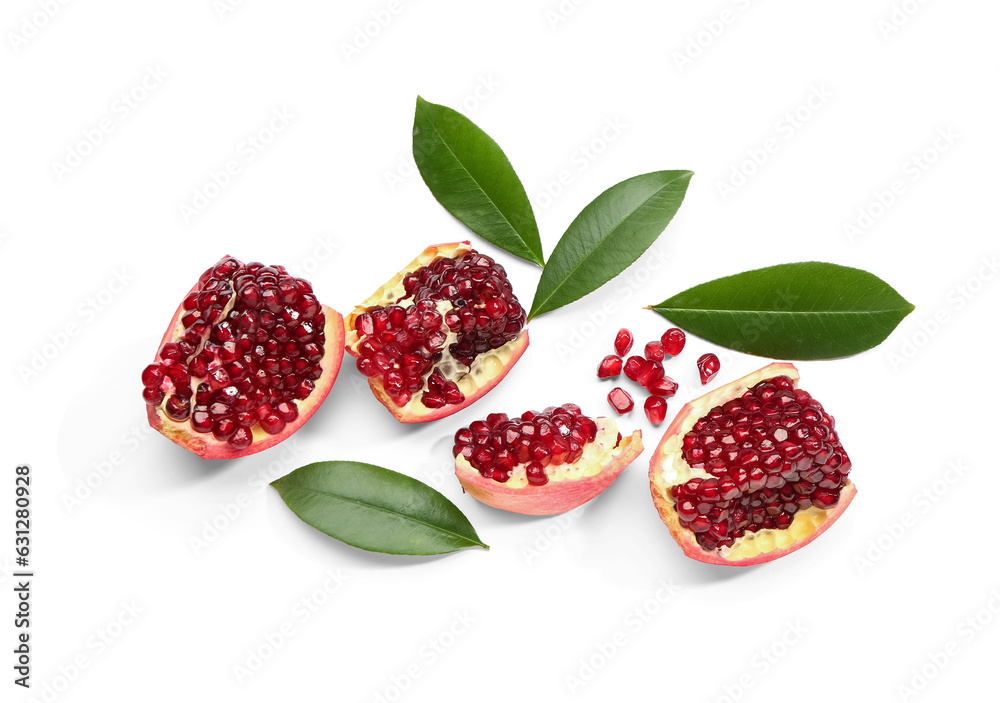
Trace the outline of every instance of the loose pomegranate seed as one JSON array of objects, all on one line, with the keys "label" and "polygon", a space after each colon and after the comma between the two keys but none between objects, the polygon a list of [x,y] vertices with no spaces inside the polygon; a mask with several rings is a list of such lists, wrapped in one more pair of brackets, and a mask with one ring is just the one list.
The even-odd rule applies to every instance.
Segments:
[{"label": "loose pomegranate seed", "polygon": [[661,424],[665,420],[667,409],[667,403],[665,399],[659,396],[654,395],[647,398],[644,403],[644,412],[651,423],[655,425]]},{"label": "loose pomegranate seed", "polygon": [[664,345],[658,342],[650,342],[645,345],[644,352],[646,360],[663,361],[665,353],[664,349]]},{"label": "loose pomegranate seed", "polygon": [[676,393],[679,386],[673,379],[667,376],[664,376],[657,381],[647,386],[647,390],[654,395],[665,397],[673,397]]},{"label": "loose pomegranate seed", "polygon": [[836,505],[852,465],[837,436],[834,420],[808,392],[795,388],[788,377],[780,376],[759,383],[740,397],[713,408],[695,424],[682,440],[682,456],[692,468],[704,470],[711,478],[696,478],[671,488],[682,526],[696,533],[697,542],[707,551],[731,545],[744,534],[765,529],[784,529],[791,525],[797,512],[812,507],[828,509]]},{"label": "loose pomegranate seed", "polygon": [[640,372],[645,368],[646,360],[638,356],[633,356],[628,358],[624,365],[624,373],[629,380],[638,381]]},{"label": "loose pomegranate seed", "polygon": [[525,465],[525,475],[530,485],[541,486],[549,481],[545,467],[576,462],[582,457],[584,445],[595,441],[598,429],[596,422],[582,413],[578,405],[568,403],[558,407],[549,407],[541,412],[528,411],[513,420],[503,413],[490,414],[485,421],[476,421],[456,432],[453,450],[454,456],[464,456],[481,475],[501,483],[508,482],[517,466]]},{"label": "loose pomegranate seed", "polygon": [[614,344],[615,349],[618,356],[623,357],[629,352],[633,345],[634,338],[631,332],[625,328],[619,330],[616,336]]},{"label": "loose pomegranate seed", "polygon": [[680,354],[684,347],[686,342],[686,336],[684,332],[678,328],[670,328],[661,337],[661,342],[667,355],[676,356]]},{"label": "loose pomegranate seed", "polygon": [[245,264],[228,257],[203,273],[195,289],[184,298],[180,320],[184,331],[161,347],[156,362],[142,370],[143,398],[148,404],[162,406],[163,412],[176,423],[188,422],[194,432],[207,433],[241,451],[253,443],[253,427],[259,424],[267,432],[278,433],[289,420],[283,420],[280,413],[265,425],[271,408],[283,408],[287,417],[298,417],[296,402],[310,398],[323,371],[320,362],[325,354],[325,316],[308,282],[289,275],[284,267],[253,262]]},{"label": "loose pomegranate seed", "polygon": [[619,415],[630,413],[634,406],[633,400],[629,393],[619,387],[615,387],[608,395],[608,399],[609,403]]},{"label": "loose pomegranate seed", "polygon": [[[425,407],[434,408],[460,404],[466,399],[454,380],[445,378],[436,368],[450,332],[457,336],[447,349],[454,359],[469,368],[479,355],[504,346],[519,335],[526,321],[526,314],[513,293],[504,268],[491,258],[470,250],[457,258],[444,257],[405,275],[403,279],[405,293],[394,305],[374,307],[355,318],[354,327],[360,338],[357,368],[368,378],[381,377],[384,388],[398,407],[406,406],[417,393]],[[449,301],[453,308],[442,314],[438,309],[438,302]],[[440,377],[439,383],[431,384],[435,374]]]},{"label": "loose pomegranate seed", "polygon": [[697,365],[702,385],[706,384],[716,376],[720,369],[720,363],[718,357],[712,353],[707,353],[698,358]]},{"label": "loose pomegranate seed", "polygon": [[639,371],[636,380],[640,385],[647,389],[654,384],[663,378],[664,374],[664,370],[662,364],[657,361],[644,360],[642,368]]},{"label": "loose pomegranate seed", "polygon": [[622,370],[622,359],[614,355],[609,355],[603,359],[599,366],[597,374],[599,378],[607,378],[619,376]]}]

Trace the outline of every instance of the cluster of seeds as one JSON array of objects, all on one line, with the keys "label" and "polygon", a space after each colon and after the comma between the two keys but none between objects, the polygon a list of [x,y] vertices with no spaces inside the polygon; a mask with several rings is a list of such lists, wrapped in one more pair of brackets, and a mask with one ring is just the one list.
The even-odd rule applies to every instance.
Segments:
[{"label": "cluster of seeds", "polygon": [[598,428],[594,420],[582,414],[579,406],[571,403],[556,407],[549,407],[541,412],[528,411],[512,420],[504,413],[490,414],[485,421],[476,421],[456,432],[453,455],[463,455],[482,476],[503,483],[507,482],[516,466],[524,463],[528,484],[535,486],[545,485],[549,479],[545,471],[548,466],[576,462],[582,457],[585,445],[595,440]]},{"label": "cluster of seeds", "polygon": [[[617,334],[614,343],[616,354],[605,357],[598,367],[598,378],[618,377],[623,371],[627,378],[637,383],[651,394],[644,403],[644,411],[650,422],[656,425],[664,421],[667,409],[666,398],[675,396],[679,385],[671,378],[665,375],[663,364],[665,357],[679,355],[685,346],[686,334],[678,328],[671,328],[661,336],[660,340],[651,342],[645,345],[643,357],[631,355],[623,364],[623,359],[632,348],[634,337],[628,329],[622,328]],[[609,403],[620,416],[634,409],[634,402],[630,394],[620,387],[615,387],[608,395]]]},{"label": "cluster of seeds", "polygon": [[707,551],[730,546],[745,533],[766,529],[784,529],[791,525],[796,512],[813,506],[828,509],[837,503],[851,467],[850,461],[837,436],[834,420],[807,391],[795,388],[787,376],[780,376],[759,383],[740,397],[713,408],[693,426],[683,439],[682,452],[684,460],[693,468],[705,470],[711,478],[694,478],[670,488],[681,524],[694,533],[699,544]]},{"label": "cluster of seeds", "polygon": [[[449,332],[456,334],[456,340],[448,346],[448,353],[457,361],[469,368],[477,356],[501,347],[515,339],[524,327],[526,314],[513,293],[504,268],[489,257],[470,250],[455,258],[445,257],[409,273],[403,279],[404,294],[393,305],[373,307],[355,319],[355,329],[361,339],[357,364],[359,371],[369,378],[380,377],[387,393],[398,406],[405,406],[415,394],[422,391],[420,398],[425,407],[434,408],[462,403],[464,396],[454,381],[434,367],[441,360]],[[438,304],[443,301],[451,304],[442,316]]]},{"label": "cluster of seeds", "polygon": [[177,422],[188,422],[195,432],[207,433],[237,449],[244,449],[253,443],[252,427],[258,425],[268,434],[277,434],[298,417],[297,402],[310,397],[323,371],[325,315],[309,283],[289,275],[284,267],[251,263],[245,264],[227,257],[204,273],[195,289],[184,298],[180,321],[184,330],[176,340],[163,344],[156,361],[142,371],[143,397],[148,405],[161,406],[168,417]]}]

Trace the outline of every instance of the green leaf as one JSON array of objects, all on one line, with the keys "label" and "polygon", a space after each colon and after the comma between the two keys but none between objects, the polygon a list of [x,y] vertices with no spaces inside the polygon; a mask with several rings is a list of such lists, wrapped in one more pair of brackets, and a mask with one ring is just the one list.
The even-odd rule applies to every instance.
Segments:
[{"label": "green leaf", "polygon": [[532,318],[578,300],[610,281],[638,259],[652,244],[669,223],[681,205],[693,172],[681,170],[650,173],[630,178],[608,189],[585,207],[565,232],[552,253],[541,277],[529,315]]},{"label": "green leaf", "polygon": [[879,345],[914,307],[882,279],[863,270],[822,262],[805,262],[772,266],[721,278],[693,287],[651,308],[687,331],[714,343],[734,350],[771,358],[794,360],[830,359],[856,354]]},{"label": "green leaf", "polygon": [[480,539],[464,514],[443,495],[416,479],[370,464],[346,461],[330,461],[311,464],[300,468],[272,483],[288,507],[302,520],[316,529],[349,545],[373,552],[406,555],[428,555],[448,553],[471,547],[489,548]]},{"label": "green leaf", "polygon": [[413,129],[413,155],[423,179],[436,199],[453,215],[483,239],[516,256],[544,266],[544,258],[536,221],[524,188],[509,161],[498,144],[470,120],[455,110],[428,102],[418,96]]}]

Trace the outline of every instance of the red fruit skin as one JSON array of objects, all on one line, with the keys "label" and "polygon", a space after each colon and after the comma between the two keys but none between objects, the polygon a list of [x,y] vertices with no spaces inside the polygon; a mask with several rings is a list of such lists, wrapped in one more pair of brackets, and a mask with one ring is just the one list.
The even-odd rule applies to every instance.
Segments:
[{"label": "red fruit skin", "polygon": [[[465,491],[477,500],[494,508],[527,515],[554,515],[571,510],[593,499],[611,485],[628,465],[632,463],[643,451],[641,432],[637,430],[631,436],[623,437],[619,445],[625,450],[595,475],[575,480],[551,481],[542,486],[526,486],[522,488],[510,488],[505,484],[483,477],[461,454],[456,460],[456,474]],[[606,418],[594,418],[598,422],[607,421]]]},{"label": "red fruit skin", "polygon": [[810,535],[787,546],[744,559],[728,559],[718,551],[707,551],[698,544],[693,533],[682,527],[667,485],[660,477],[664,467],[670,465],[681,450],[681,440],[695,422],[712,408],[742,394],[761,380],[786,374],[798,388],[799,373],[794,365],[785,363],[775,363],[719,388],[684,406],[666,430],[650,461],[649,478],[652,498],[660,517],[686,556],[704,563],[729,566],[752,566],[773,561],[805,547],[830,528],[849,506],[858,491],[851,480],[843,486],[838,504],[826,511],[824,521]]},{"label": "red fruit skin", "polygon": [[[511,351],[510,358],[497,375],[478,388],[461,403],[456,405],[446,405],[436,409],[427,408],[420,401],[418,392],[406,406],[398,406],[384,389],[383,379],[379,377],[367,379],[373,394],[399,422],[407,424],[430,422],[449,416],[466,408],[498,385],[524,353],[529,345],[528,331],[525,327],[516,339],[506,345]],[[430,245],[413,261],[396,275],[415,270],[438,258],[461,256],[472,248],[469,241]],[[374,304],[377,293],[357,307],[344,319],[342,332],[347,353],[356,358],[359,354],[357,350],[361,340],[355,328],[355,319]]]},{"label": "red fruit skin", "polygon": [[[344,322],[340,313],[323,304],[322,309],[325,316],[325,354],[320,363],[324,370],[313,391],[307,399],[296,402],[299,414],[295,421],[288,423],[282,431],[275,435],[270,435],[255,427],[254,440],[246,450],[235,450],[226,442],[216,440],[211,433],[202,434],[193,431],[187,421],[179,423],[171,419],[157,406],[146,406],[148,420],[151,427],[175,443],[205,459],[219,460],[232,459],[254,454],[278,444],[302,427],[324,401],[332,388],[341,367],[343,356]],[[173,339],[175,330],[184,311],[182,301],[170,322],[157,349]],[[197,283],[189,292],[199,288]]]}]

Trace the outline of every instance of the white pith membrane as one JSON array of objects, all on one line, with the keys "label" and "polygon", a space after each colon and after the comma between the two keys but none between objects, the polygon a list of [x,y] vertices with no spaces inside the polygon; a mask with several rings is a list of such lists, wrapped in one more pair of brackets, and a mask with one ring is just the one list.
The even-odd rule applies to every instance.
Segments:
[{"label": "white pith membrane", "polygon": [[[693,468],[683,458],[682,444],[684,437],[702,417],[715,407],[740,396],[760,382],[784,375],[790,378],[794,386],[798,388],[799,374],[791,364],[772,364],[745,377],[719,388],[692,402],[684,410],[691,410],[679,426],[670,428],[671,434],[658,449],[652,461],[661,460],[662,468],[654,476],[653,484],[659,498],[670,507],[679,526],[679,519],[676,514],[676,504],[670,489],[694,478],[706,479],[713,477],[706,470]],[[796,512],[790,525],[784,529],[762,529],[757,532],[747,532],[736,540],[732,547],[721,547],[711,552],[729,561],[739,561],[787,547],[810,536],[823,525],[838,506],[826,509],[813,506]],[[692,543],[701,549],[694,541],[694,534],[685,528],[679,528],[691,536]]]},{"label": "white pith membrane", "polygon": [[[454,381],[466,399],[476,394],[479,389],[489,384],[503,373],[514,354],[527,328],[522,329],[517,338],[500,347],[476,356],[469,367],[453,358],[449,350],[459,336],[444,323],[444,315],[454,307],[450,301],[437,301],[436,308],[442,319],[442,329],[447,335],[441,351],[442,357],[424,377],[424,384],[420,390],[413,392],[410,401],[402,406],[395,405],[394,401],[389,400],[401,414],[418,417],[440,412],[441,408],[429,408],[420,401],[424,391],[428,390],[428,380],[435,367],[447,380]],[[359,346],[363,338],[355,330],[356,317],[375,307],[385,307],[396,304],[405,308],[414,303],[413,296],[401,299],[406,293],[403,281],[407,275],[442,258],[456,258],[470,251],[472,247],[466,241],[427,248],[402,270],[395,275],[344,319],[345,343],[351,355],[357,356]],[[383,380],[379,377],[367,379],[371,386],[385,394]]]},{"label": "white pith membrane", "polygon": [[[549,482],[541,486],[531,486],[527,480],[526,469],[529,462],[516,465],[511,471],[511,478],[503,483],[488,479],[482,479],[497,487],[503,487],[514,490],[527,488],[529,490],[545,488],[564,481],[573,481],[597,475],[614,460],[626,452],[635,438],[634,436],[623,436],[619,442],[616,422],[610,418],[592,418],[597,425],[597,431],[594,441],[583,445],[583,455],[574,463],[547,464],[544,469]],[[456,465],[462,470],[481,476],[480,472],[463,456],[456,456]]]}]

